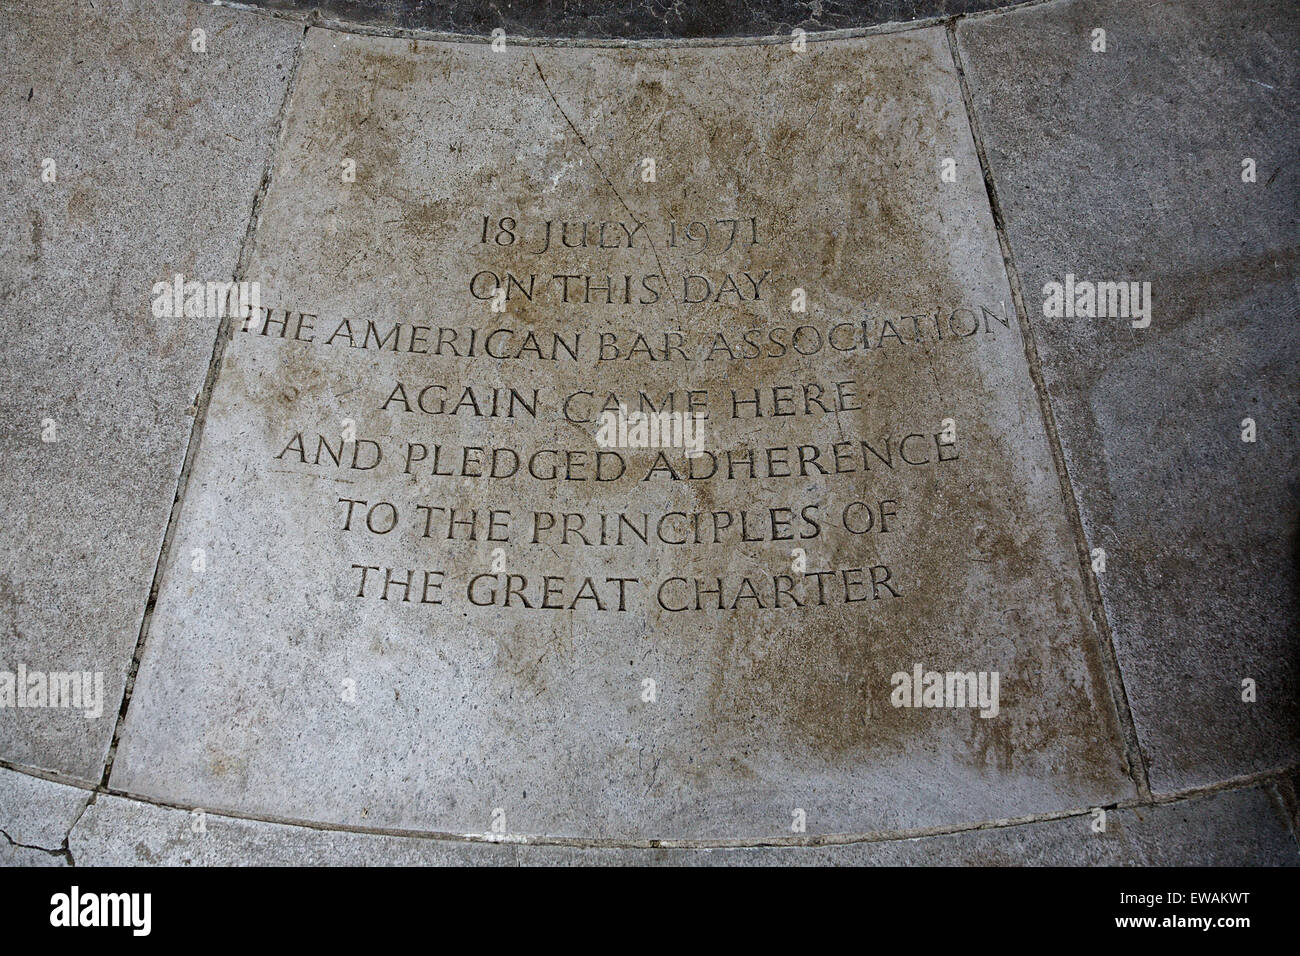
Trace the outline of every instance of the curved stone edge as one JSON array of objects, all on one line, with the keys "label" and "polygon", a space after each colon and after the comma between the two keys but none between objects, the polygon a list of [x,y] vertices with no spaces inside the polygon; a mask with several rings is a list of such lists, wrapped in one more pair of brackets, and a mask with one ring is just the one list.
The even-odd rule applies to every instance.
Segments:
[{"label": "curved stone edge", "polygon": [[188,808],[167,807],[106,793],[97,793],[0,767],[0,865],[165,866],[338,866],[790,865],[845,866],[882,865],[1002,866],[1007,865],[1113,866],[1118,865],[1300,865],[1296,836],[1295,774],[1158,804],[1108,810],[1103,831],[1095,831],[1096,812],[1083,811],[1064,817],[1020,823],[996,824],[931,836],[819,846],[697,847],[617,847],[501,842],[361,832],[246,819]]},{"label": "curved stone edge", "polygon": [[[440,4],[436,9],[422,8],[424,16],[404,17],[382,9],[370,16],[356,0],[326,0],[317,3],[294,0],[189,0],[204,6],[217,6],[255,15],[345,32],[447,42],[491,43],[495,29],[504,31],[508,43],[530,46],[616,47],[664,47],[787,44],[798,28],[809,42],[919,29],[955,20],[1012,11],[1058,0],[895,0],[868,3],[866,12],[855,11],[826,19],[805,18],[790,22],[758,12],[753,7],[812,7],[798,0],[765,0],[745,5],[750,17],[744,29],[728,29],[719,21],[696,30],[654,30],[624,20],[614,32],[590,28],[590,21],[609,22],[620,14],[607,12],[600,17],[574,16],[558,19],[548,14],[514,13],[506,17],[498,6],[492,5],[493,20],[459,17],[452,4]],[[624,14],[633,9],[648,14],[647,6],[626,0]],[[380,7],[397,6],[402,0],[377,0]]]}]

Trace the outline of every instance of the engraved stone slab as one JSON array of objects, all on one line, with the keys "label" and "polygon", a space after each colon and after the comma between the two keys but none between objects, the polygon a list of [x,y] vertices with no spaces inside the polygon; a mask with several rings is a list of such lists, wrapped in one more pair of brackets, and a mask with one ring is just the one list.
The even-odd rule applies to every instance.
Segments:
[{"label": "engraved stone slab", "polygon": [[[0,126],[8,184],[0,201],[0,467],[0,514],[6,542],[0,558],[0,758],[99,782],[194,420],[192,407],[208,370],[219,321],[197,317],[156,318],[151,310],[151,286],[178,273],[199,281],[230,281],[270,151],[300,27],[195,5],[152,0],[97,6],[60,0],[42,4],[6,4],[0,11]],[[53,674],[86,674],[90,703],[54,708],[43,688]],[[21,675],[43,691],[20,699],[13,683]],[[194,30],[204,31],[206,53],[191,50]]]},{"label": "engraved stone slab", "polygon": [[[749,837],[804,832],[856,833],[1092,805],[1132,795],[1105,676],[947,41],[941,29],[808,46],[631,51],[492,49],[350,36],[311,29],[247,278],[262,282],[263,310],[228,344],[112,776],[114,787],[173,801],[298,819],[452,832],[627,837]],[[968,673],[993,707],[897,707],[914,671]],[[602,433],[599,412],[620,406],[708,417],[648,448],[634,420]]]}]

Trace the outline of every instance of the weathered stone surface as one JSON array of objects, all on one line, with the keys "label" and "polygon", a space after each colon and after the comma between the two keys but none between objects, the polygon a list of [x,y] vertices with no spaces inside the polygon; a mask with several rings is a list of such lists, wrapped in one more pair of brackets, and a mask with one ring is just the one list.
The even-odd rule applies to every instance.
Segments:
[{"label": "weathered stone surface", "polygon": [[821,847],[773,847],[734,849],[626,849],[480,843],[345,832],[204,815],[201,833],[195,832],[199,818],[185,811],[103,795],[88,809],[70,836],[69,849],[77,865],[526,865],[530,866],[689,865],[890,865],[1070,865],[1297,865],[1296,843],[1268,788],[1235,791],[1137,810],[1109,811],[1104,832],[1094,832],[1092,815],[1031,824],[961,832],[927,838]]},{"label": "weathered stone surface", "polygon": [[[1114,2],[1061,2],[960,24],[959,41],[1060,434],[1090,548],[1105,548],[1108,562],[1099,582],[1152,785],[1164,792],[1295,762],[1300,751],[1300,658],[1296,572],[1300,415],[1296,403],[1300,330],[1296,272],[1298,134],[1292,110],[1300,89],[1300,19],[1292,2],[1233,4],[1207,0],[1155,5]],[[1150,281],[1154,306],[1148,329],[1121,318],[1047,318],[1042,311],[1044,286],[1069,274],[1088,281]],[[1244,678],[1257,681],[1258,701],[1242,703]],[[1106,30],[1107,52],[1092,52],[1092,30]],[[1256,443],[1241,440],[1246,417],[1257,423]],[[1256,162],[1257,182],[1242,182],[1245,158]]]},{"label": "weathered stone surface", "polygon": [[1298,796],[1300,792],[1300,772],[1292,772],[1284,783],[1277,788],[1290,819],[1293,833],[1300,839],[1300,800]]},{"label": "weathered stone surface", "polygon": [[[249,267],[273,313],[235,336],[225,354],[113,772],[114,787],[186,804],[345,825],[597,837],[758,837],[789,833],[795,808],[806,810],[808,833],[862,833],[1094,805],[1130,795],[1112,703],[1099,663],[1067,517],[1042,426],[946,38],[942,29],[818,45],[799,55],[782,46],[664,51],[509,51],[311,32]],[[685,400],[696,389],[709,413],[704,448],[736,477],[690,480],[682,450],[617,449],[627,473],[596,482],[596,425],[564,419],[564,397],[583,392]],[[923,669],[999,672],[1000,713],[891,707],[891,674]],[[562,248],[559,226],[545,255],[545,221],[606,222],[610,247],[626,223],[632,248]],[[447,386],[447,412],[470,386],[484,413],[423,414],[416,397],[429,383]],[[480,478],[465,448],[509,449],[525,461],[511,477]],[[598,516],[625,513],[651,543],[600,544]],[[746,357],[751,343],[806,325],[785,356]],[[492,389],[516,388],[537,410],[491,416]],[[492,269],[513,293],[505,313],[492,313],[481,273]],[[694,584],[722,578],[725,608],[694,610]],[[731,390],[762,390],[763,418],[732,414]],[[618,291],[591,293],[554,275],[613,276]],[[586,536],[561,537],[563,514],[582,515]],[[474,541],[446,524],[478,510]],[[321,436],[346,457],[316,463]],[[823,463],[796,474],[803,444]],[[581,333],[574,360],[552,343]],[[734,461],[753,448],[760,479]],[[600,362],[601,333],[623,358]],[[411,442],[429,453],[404,474]],[[796,288],[807,292],[808,312],[790,312]],[[545,449],[575,454],[547,481],[555,456]],[[944,157],[955,159],[956,182],[940,179]],[[644,158],[656,158],[656,182],[643,181]],[[201,574],[188,557],[200,547],[208,557]],[[714,511],[732,519],[713,539]],[[546,574],[564,596],[544,597]],[[715,350],[721,333],[737,357]]]},{"label": "weathered stone surface", "polygon": [[[0,11],[0,81],[6,106],[0,111],[8,185],[0,200],[0,434],[4,484],[0,513],[7,545],[0,553],[0,672],[100,672],[103,691],[100,717],[67,708],[0,707],[0,755],[11,761],[99,781],[193,421],[187,411],[205,381],[217,320],[153,318],[151,285],[178,273],[204,280],[230,280],[268,154],[300,27],[189,4],[143,2],[95,6],[63,0],[54,3],[5,5]],[[193,29],[206,29],[208,54],[190,52]],[[54,160],[55,182],[43,181],[45,159]]]},{"label": "weathered stone surface", "polygon": [[971,866],[1300,866],[1300,853],[1274,793],[1268,788],[1224,792],[1211,796],[1133,810],[1109,810],[1103,833],[1094,832],[1092,815],[1021,825],[997,827],[916,839],[858,843],[826,847],[689,850],[598,849],[532,846],[517,847],[520,865],[632,866],[638,865]]},{"label": "weathered stone surface", "polygon": [[0,866],[59,866],[68,863],[61,852],[67,834],[90,798],[89,792],[0,767]]},{"label": "weathered stone surface", "polygon": [[78,866],[392,866],[515,865],[515,847],[507,843],[484,843],[345,832],[203,814],[101,795],[85,814],[69,839],[69,849]]},{"label": "weathered stone surface", "polygon": [[253,5],[304,16],[309,12],[344,22],[485,36],[500,28],[509,36],[639,39],[753,36],[787,34],[798,28],[808,32],[859,27],[952,15],[1012,5],[1023,0],[853,0],[829,5],[819,0],[749,0],[743,4],[719,0],[699,0],[689,3],[646,3],[642,0],[517,0],[504,4],[487,0],[452,0],[435,4],[414,0],[249,0]]},{"label": "weathered stone surface", "polygon": [[67,859],[64,855],[38,849],[4,843],[0,843],[0,867],[65,867],[70,865]]}]

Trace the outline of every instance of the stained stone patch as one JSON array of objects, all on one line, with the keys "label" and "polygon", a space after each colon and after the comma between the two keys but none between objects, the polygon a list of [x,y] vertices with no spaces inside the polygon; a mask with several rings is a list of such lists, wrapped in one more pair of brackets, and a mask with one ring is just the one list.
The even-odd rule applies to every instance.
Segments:
[{"label": "stained stone patch", "polygon": [[[1295,239],[1300,221],[1294,105],[1300,93],[1300,19],[1290,2],[1133,4],[1118,1],[1058,3],[960,24],[957,32],[1015,260],[1022,276],[1037,347],[1090,549],[1105,551],[1105,570],[1097,575],[1152,786],[1167,792],[1295,763],[1300,752],[1300,615],[1296,584],[1297,515],[1300,511],[1300,412],[1296,404],[1300,333]],[[1087,308],[1087,285],[1115,281],[1150,284],[1149,320]],[[1077,313],[1051,315],[1049,283],[1075,282]],[[1095,30],[1105,30],[1106,51],[1095,50]]]},{"label": "stained stone patch", "polygon": [[[0,563],[0,758],[99,782],[193,420],[193,407],[209,365],[218,320],[154,318],[150,292],[154,283],[180,273],[201,281],[230,281],[269,151],[300,27],[189,4],[143,2],[95,6],[61,0],[43,4],[7,4],[0,11],[0,128],[8,179],[0,207],[0,435],[4,485],[0,508],[6,542]],[[194,30],[205,31],[207,54],[190,49]],[[79,695],[73,697],[54,674],[75,675]],[[51,682],[69,693],[57,696],[77,706],[52,706]]]},{"label": "stained stone patch", "polygon": [[[110,782],[127,793],[281,819],[469,834],[756,839],[793,833],[863,833],[1102,805],[1133,795],[1111,698],[945,32],[938,29],[809,46],[626,51],[510,49],[309,32],[248,274],[261,283],[263,308],[227,345]],[[654,448],[618,407],[704,417],[700,433],[668,430]]]}]

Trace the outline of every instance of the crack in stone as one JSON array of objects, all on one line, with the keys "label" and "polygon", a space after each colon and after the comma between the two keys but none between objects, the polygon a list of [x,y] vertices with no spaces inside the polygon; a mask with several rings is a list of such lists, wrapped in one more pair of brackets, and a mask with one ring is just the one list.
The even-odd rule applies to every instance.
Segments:
[{"label": "crack in stone", "polygon": [[36,850],[54,856],[62,857],[66,851],[64,848],[53,849],[37,845],[21,843],[16,840],[4,829],[0,827],[0,835],[11,845],[17,848]]},{"label": "crack in stone", "polygon": [[[1019,818],[988,820],[905,831],[895,831],[870,834],[820,834],[809,837],[744,840],[586,840],[579,838],[520,834],[508,841],[476,835],[376,828],[359,828],[313,821],[266,817],[229,810],[207,810],[210,816],[233,821],[324,832],[483,846],[491,843],[510,850],[518,867],[521,847],[542,847],[587,850],[677,850],[700,851],[772,849],[795,850],[882,844],[1005,829],[1084,817],[1094,812],[1093,806],[1027,815]],[[1230,779],[1169,794],[1162,794],[1103,805],[1105,810],[1136,811],[1210,797],[1223,793],[1266,787],[1273,791],[1290,786],[1290,776],[1300,774],[1300,764]],[[96,786],[74,821],[59,850],[17,843],[1,828],[0,833],[10,845],[65,858],[70,866],[78,866],[70,850],[70,837],[100,794],[161,809],[188,812],[197,808],[164,802]],[[0,766],[18,773],[25,771],[1,761]],[[1293,822],[1288,819],[1293,838],[1300,839]]]},{"label": "crack in stone", "polygon": [[[219,322],[205,379],[195,400],[196,410],[154,569],[136,643],[123,687],[123,694],[99,783],[99,789],[107,790],[152,623],[153,616],[171,554],[180,513],[200,444],[209,404],[216,387],[227,342],[235,333],[235,323],[227,316]],[[232,281],[237,283],[246,274],[251,247],[280,151],[281,139],[295,89],[308,31],[314,21],[314,16],[309,16],[294,47],[293,56],[267,151],[267,157],[251,204],[248,222],[238,250]]]},{"label": "crack in stone", "polygon": [[[863,833],[820,834],[801,837],[714,839],[589,839],[538,834],[511,834],[504,841],[500,835],[408,830],[379,827],[359,827],[315,821],[260,816],[231,810],[207,809],[209,817],[332,833],[464,844],[474,846],[497,845],[515,847],[538,847],[592,850],[679,850],[812,849],[901,842],[1034,825],[1087,817],[1095,811],[1094,805],[1013,817],[904,830]],[[1106,810],[1135,811],[1211,797],[1221,793],[1269,786],[1300,771],[1300,765],[1248,775],[1174,793],[1118,801],[1102,805]],[[138,803],[186,812],[196,808],[153,800],[106,789],[108,795]]]},{"label": "crack in stone", "polygon": [[69,827],[62,844],[62,850],[68,859],[69,865],[74,867],[77,865],[70,849],[70,843],[71,835],[80,824],[90,806],[96,803],[99,791],[90,791],[88,798]]},{"label": "crack in stone", "polygon": [[[535,56],[532,60],[543,85],[556,108],[578,139],[600,175],[626,211],[635,221],[640,222],[638,215],[629,205],[606,173],[583,136],[556,98]],[[653,237],[647,232],[647,237],[661,274],[667,283],[668,277]],[[679,324],[683,322],[683,317],[675,298],[671,298]]]}]

